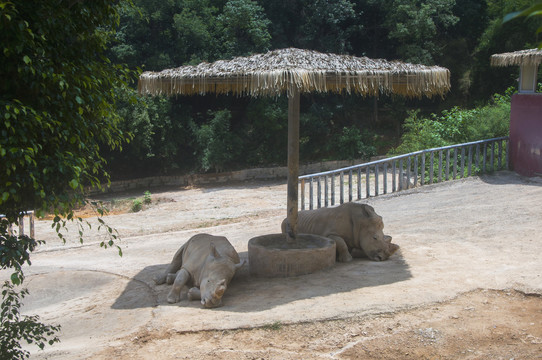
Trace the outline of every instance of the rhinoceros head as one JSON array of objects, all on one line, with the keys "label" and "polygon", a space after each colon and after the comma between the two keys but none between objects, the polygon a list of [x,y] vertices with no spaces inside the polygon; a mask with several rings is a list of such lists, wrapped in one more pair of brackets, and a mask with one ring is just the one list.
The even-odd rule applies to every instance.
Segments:
[{"label": "rhinoceros head", "polygon": [[388,259],[400,246],[391,243],[392,237],[384,234],[383,231],[384,225],[381,216],[377,215],[373,208],[368,205],[364,205],[359,209],[362,211],[353,213],[354,233],[354,238],[358,241],[360,247],[368,258],[375,261],[383,261]]},{"label": "rhinoceros head", "polygon": [[234,264],[230,258],[220,255],[213,244],[211,244],[211,252],[207,259],[200,283],[201,302],[204,307],[209,308],[217,307],[221,305],[221,301],[229,283],[235,272],[242,264]]}]

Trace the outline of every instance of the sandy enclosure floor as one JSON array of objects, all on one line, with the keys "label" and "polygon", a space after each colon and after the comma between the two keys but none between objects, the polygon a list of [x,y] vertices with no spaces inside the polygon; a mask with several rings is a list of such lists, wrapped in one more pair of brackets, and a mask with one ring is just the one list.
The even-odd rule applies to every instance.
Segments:
[{"label": "sandy enclosure floor", "polygon": [[177,249],[194,234],[206,232],[227,237],[243,258],[247,258],[247,243],[250,238],[280,231],[280,224],[286,213],[286,185],[281,183],[255,182],[232,184],[222,187],[171,189],[153,193],[153,204],[141,212],[107,216],[103,219],[120,232],[123,258],[113,249],[102,250],[97,245],[103,238],[95,224],[86,234],[85,245],[77,243],[77,228],[69,226],[67,244],[60,243],[47,221],[37,221],[36,237],[48,241],[32,257],[33,266],[26,268],[29,296],[26,300],[25,313],[40,315],[43,321],[62,325],[61,343],[32,355],[34,359],[127,358],[140,359],[365,358],[536,358],[542,354],[542,280],[542,178],[521,178],[510,171],[483,177],[476,177],[427,186],[361,201],[371,204],[384,220],[385,230],[402,249],[387,261],[379,263],[361,259],[310,275],[284,279],[261,279],[249,277],[247,267],[238,272],[226,293],[223,308],[202,309],[200,303],[184,300],[174,306],[166,303],[167,285],[154,286],[151,277],[163,271]]}]

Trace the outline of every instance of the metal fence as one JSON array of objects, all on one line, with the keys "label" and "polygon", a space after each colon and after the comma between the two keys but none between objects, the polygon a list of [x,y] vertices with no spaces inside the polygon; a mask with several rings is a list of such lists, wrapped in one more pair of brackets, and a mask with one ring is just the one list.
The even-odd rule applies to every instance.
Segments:
[{"label": "metal fence", "polygon": [[330,171],[300,176],[300,195],[301,209],[305,211],[307,204],[309,209],[331,206],[336,204],[399,191],[411,188],[493,171],[508,168],[509,137],[504,137],[496,138],[419,151]]},{"label": "metal fence", "polygon": [[[18,221],[18,233],[14,230],[12,225],[10,224],[8,228],[8,235],[16,235],[20,236],[25,234],[25,216],[28,220],[29,235],[31,238],[35,238],[34,215],[34,211],[27,211],[20,213]],[[5,218],[6,215],[0,214],[0,219]]]}]

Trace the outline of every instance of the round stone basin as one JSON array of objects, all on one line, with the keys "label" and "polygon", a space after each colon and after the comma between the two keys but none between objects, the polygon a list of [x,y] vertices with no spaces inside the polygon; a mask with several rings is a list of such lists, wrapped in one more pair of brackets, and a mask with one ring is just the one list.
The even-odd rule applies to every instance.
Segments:
[{"label": "round stone basin", "polygon": [[335,264],[336,250],[336,246],[333,240],[318,235],[304,234],[298,234],[295,242],[291,243],[287,242],[285,234],[269,234],[250,239],[248,243],[249,270],[251,275],[259,277],[288,277],[302,275],[312,273],[329,267]]}]

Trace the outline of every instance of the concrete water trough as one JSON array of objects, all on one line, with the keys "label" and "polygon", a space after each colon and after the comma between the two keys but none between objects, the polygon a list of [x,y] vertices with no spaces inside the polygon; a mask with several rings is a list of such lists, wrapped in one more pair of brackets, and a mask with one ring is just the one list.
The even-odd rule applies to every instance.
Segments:
[{"label": "concrete water trough", "polygon": [[336,246],[334,241],[328,238],[316,235],[306,234],[298,234],[293,242],[287,241],[286,234],[270,234],[260,236],[250,239],[248,243],[249,271],[252,276],[263,277],[289,277],[309,274],[329,267],[335,265],[336,251]]}]

